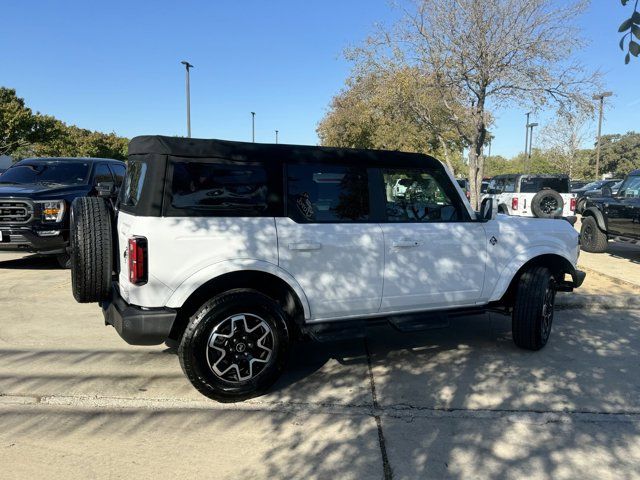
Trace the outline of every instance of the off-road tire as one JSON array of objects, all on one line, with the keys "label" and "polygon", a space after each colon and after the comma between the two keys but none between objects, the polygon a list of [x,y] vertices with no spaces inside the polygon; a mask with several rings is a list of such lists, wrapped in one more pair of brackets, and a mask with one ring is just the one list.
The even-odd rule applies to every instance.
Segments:
[{"label": "off-road tire", "polygon": [[[550,335],[553,318],[553,307],[556,289],[555,280],[550,270],[545,267],[532,267],[521,275],[517,288],[515,301],[512,316],[512,335],[514,343],[521,348],[529,350],[539,350],[545,346]],[[547,304],[550,294],[550,306]],[[547,319],[545,314],[550,315]]]},{"label": "off-road tire", "polygon": [[586,198],[581,198],[577,200],[576,207],[576,213],[582,215],[585,209],[586,203]]},{"label": "off-road tire", "polygon": [[[564,201],[561,195],[557,191],[550,189],[544,189],[535,194],[531,201],[531,210],[536,217],[541,218],[556,218],[562,215],[564,207]],[[552,197],[557,203],[557,207],[551,212],[544,211],[542,207],[542,202],[548,197]]]},{"label": "off-road tire", "polygon": [[70,244],[72,288],[74,298],[80,303],[98,302],[107,299],[110,295],[113,265],[112,221],[110,212],[106,203],[102,198],[94,197],[78,197],[73,202],[71,208],[71,221]]},{"label": "off-road tire", "polygon": [[583,218],[582,221],[580,239],[580,246],[584,251],[592,253],[602,253],[606,251],[608,243],[608,238],[605,232],[601,231],[594,217],[588,216]]},{"label": "off-road tire", "polygon": [[[192,316],[182,337],[178,351],[181,366],[185,374],[196,389],[209,398],[226,403],[239,401],[261,395],[279,378],[286,364],[290,345],[290,331],[287,325],[287,317],[279,304],[269,297],[254,290],[246,289],[235,289],[217,296],[208,301]],[[267,323],[273,335],[272,357],[260,372],[248,380],[229,382],[215,374],[208,362],[207,352],[212,332],[220,324],[232,317],[241,314],[256,315]]]}]

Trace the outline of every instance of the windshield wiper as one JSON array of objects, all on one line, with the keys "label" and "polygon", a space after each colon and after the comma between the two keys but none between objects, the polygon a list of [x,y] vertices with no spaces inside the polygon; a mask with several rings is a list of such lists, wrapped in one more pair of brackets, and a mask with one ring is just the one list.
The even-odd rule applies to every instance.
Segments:
[{"label": "windshield wiper", "polygon": [[38,181],[34,183],[36,184],[47,185],[49,186],[54,185],[64,185],[63,183],[52,181]]},{"label": "windshield wiper", "polygon": [[11,184],[18,185],[21,183],[9,181],[0,181],[0,184]]}]

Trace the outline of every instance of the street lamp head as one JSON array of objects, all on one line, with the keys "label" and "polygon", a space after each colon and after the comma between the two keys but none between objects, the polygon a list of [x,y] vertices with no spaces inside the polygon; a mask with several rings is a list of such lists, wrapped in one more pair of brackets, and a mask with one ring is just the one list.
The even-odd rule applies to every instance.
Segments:
[{"label": "street lamp head", "polygon": [[605,98],[609,97],[613,95],[613,92],[609,91],[594,95],[593,98],[595,100],[601,100]]},{"label": "street lamp head", "polygon": [[192,68],[194,68],[194,66],[188,62],[186,61],[181,61],[181,64],[185,65],[185,66],[187,69]]},{"label": "street lamp head", "polygon": [[529,126],[530,127],[532,128],[537,126],[540,124],[536,123],[530,123]]}]

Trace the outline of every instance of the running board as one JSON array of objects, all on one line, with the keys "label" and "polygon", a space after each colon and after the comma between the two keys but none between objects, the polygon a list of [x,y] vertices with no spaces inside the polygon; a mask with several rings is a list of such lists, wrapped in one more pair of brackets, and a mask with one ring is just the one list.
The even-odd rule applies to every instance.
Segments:
[{"label": "running board", "polygon": [[329,342],[348,339],[361,338],[366,337],[366,327],[387,323],[400,332],[412,332],[435,329],[446,328],[450,326],[450,319],[466,316],[479,315],[489,312],[494,312],[502,314],[510,314],[509,308],[494,304],[490,304],[479,307],[470,307],[445,311],[415,313],[382,317],[365,318],[353,320],[341,320],[303,325],[301,330],[315,340],[321,342]]}]

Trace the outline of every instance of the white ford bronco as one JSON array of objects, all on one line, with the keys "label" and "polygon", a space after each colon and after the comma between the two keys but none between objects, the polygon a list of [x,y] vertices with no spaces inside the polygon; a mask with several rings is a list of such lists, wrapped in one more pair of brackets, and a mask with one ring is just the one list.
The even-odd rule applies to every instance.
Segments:
[{"label": "white ford bronco", "polygon": [[181,365],[190,382],[204,395],[222,401],[236,401],[265,392],[283,371],[291,342],[301,338],[324,340],[364,335],[366,325],[385,321],[403,332],[444,325],[453,317],[492,311],[512,315],[513,341],[520,347],[537,351],[547,343],[552,325],[555,294],[580,286],[585,275],[575,267],[579,252],[577,232],[565,221],[498,216],[492,200],[485,200],[480,213],[473,211],[456,182],[441,163],[430,156],[405,153],[146,136],[131,140],[126,177],[118,197],[77,198],[72,205],[72,288],[79,302],[100,302],[106,321],[130,344],[147,345],[176,342]]},{"label": "white ford bronco", "polygon": [[482,198],[493,198],[498,207],[498,212],[514,216],[519,216],[543,218],[570,218],[575,224],[576,194],[570,192],[570,181],[568,175],[548,174],[550,175],[540,174],[531,175],[525,174],[506,174],[493,177],[489,183],[486,194]]}]

